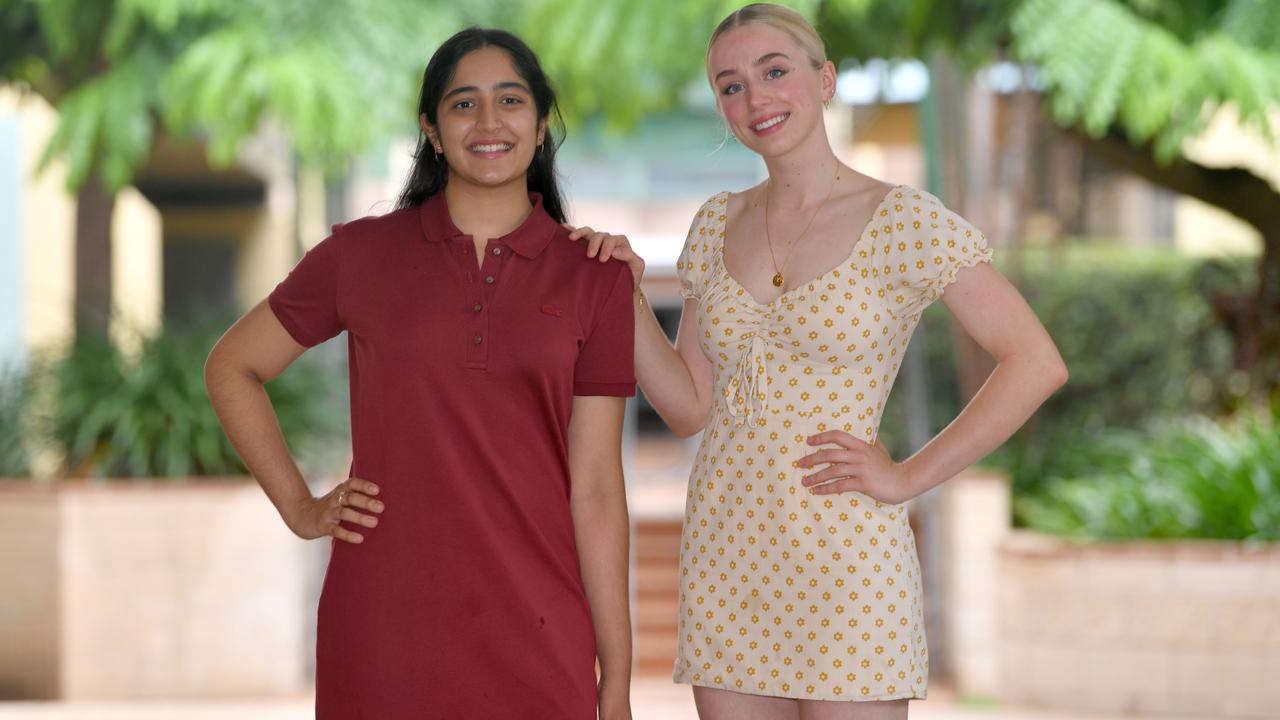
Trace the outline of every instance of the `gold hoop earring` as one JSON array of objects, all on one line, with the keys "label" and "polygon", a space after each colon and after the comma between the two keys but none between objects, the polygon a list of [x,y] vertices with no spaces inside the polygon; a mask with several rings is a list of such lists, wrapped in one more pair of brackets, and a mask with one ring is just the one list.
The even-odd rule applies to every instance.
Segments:
[{"label": "gold hoop earring", "polygon": [[823,101],[823,103],[824,109],[828,109],[829,111],[831,104],[831,99],[827,99]]}]

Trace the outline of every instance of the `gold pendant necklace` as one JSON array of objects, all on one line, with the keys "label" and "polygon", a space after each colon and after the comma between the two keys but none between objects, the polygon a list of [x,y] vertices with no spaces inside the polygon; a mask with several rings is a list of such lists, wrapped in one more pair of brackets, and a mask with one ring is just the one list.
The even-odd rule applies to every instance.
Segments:
[{"label": "gold pendant necklace", "polygon": [[769,229],[768,211],[769,205],[769,185],[766,186],[766,201],[764,213],[766,239],[769,249],[772,263],[775,269],[775,273],[772,279],[772,284],[779,288],[783,287],[785,281],[783,272],[815,218],[829,199],[839,178],[840,164],[838,160],[835,164],[836,172],[825,198],[815,210],[801,232],[797,237],[781,268],[777,264],[772,245]]}]

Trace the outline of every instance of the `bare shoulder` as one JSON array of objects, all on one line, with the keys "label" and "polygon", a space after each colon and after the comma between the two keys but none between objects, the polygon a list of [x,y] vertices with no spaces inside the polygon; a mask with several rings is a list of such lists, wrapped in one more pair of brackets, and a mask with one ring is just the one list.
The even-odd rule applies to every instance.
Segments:
[{"label": "bare shoulder", "polygon": [[887,198],[891,192],[902,186],[869,176],[852,169],[845,168],[841,173],[840,183],[833,194],[833,200],[852,209],[873,209]]},{"label": "bare shoulder", "polygon": [[726,198],[726,211],[729,217],[734,217],[740,214],[742,210],[759,201],[763,196],[767,181],[762,181],[756,185],[736,192],[728,192]]},{"label": "bare shoulder", "polygon": [[872,218],[898,186],[858,172],[844,167],[838,185],[833,190],[825,222],[825,227],[864,227]]}]

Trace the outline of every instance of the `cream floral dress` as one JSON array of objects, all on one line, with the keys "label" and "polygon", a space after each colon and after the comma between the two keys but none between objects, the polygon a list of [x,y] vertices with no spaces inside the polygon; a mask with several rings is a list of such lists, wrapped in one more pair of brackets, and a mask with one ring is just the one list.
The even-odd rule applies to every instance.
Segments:
[{"label": "cream floral dress", "polygon": [[701,206],[677,265],[684,297],[700,300],[696,317],[700,345],[713,366],[714,402],[690,478],[681,550],[679,642],[674,681],[740,692],[798,699],[863,701],[926,697],[928,671],[920,570],[905,505],[887,505],[855,492],[825,496],[812,495],[799,482],[805,472],[794,462],[815,449],[805,445],[806,436],[834,428],[874,443],[884,404],[919,316],[964,267],[991,259],[984,237],[930,194],[900,185],[885,195],[845,262],[769,304],[759,303],[727,272],[722,258],[728,193],[718,194]]}]

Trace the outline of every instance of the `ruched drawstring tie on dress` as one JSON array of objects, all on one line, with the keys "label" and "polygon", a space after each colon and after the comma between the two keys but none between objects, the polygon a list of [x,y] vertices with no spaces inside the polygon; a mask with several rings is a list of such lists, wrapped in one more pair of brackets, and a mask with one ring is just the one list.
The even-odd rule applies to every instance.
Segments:
[{"label": "ruched drawstring tie on dress", "polygon": [[757,330],[742,333],[738,340],[749,340],[749,345],[740,357],[734,374],[729,381],[730,395],[728,403],[728,411],[735,419],[735,424],[758,422],[767,408],[767,389],[768,379],[766,359],[767,355],[767,343]]}]

